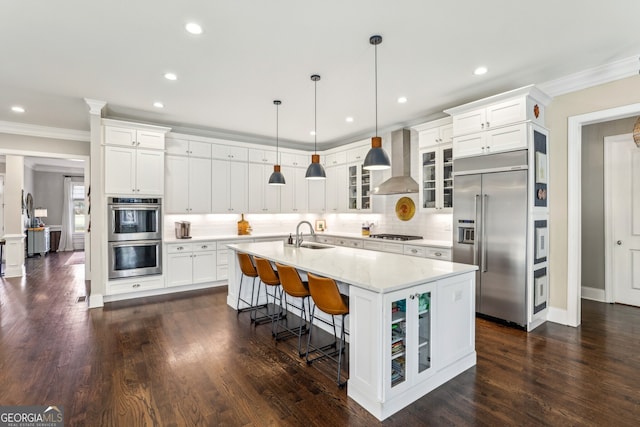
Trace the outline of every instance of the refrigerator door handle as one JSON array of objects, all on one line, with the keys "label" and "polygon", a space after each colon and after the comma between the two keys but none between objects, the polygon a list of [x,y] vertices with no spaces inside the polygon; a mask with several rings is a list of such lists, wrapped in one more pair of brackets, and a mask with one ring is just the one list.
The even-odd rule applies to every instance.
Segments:
[{"label": "refrigerator door handle", "polygon": [[478,265],[478,247],[477,232],[478,224],[477,208],[478,202],[480,195],[476,194],[474,198],[474,217],[476,232],[474,232],[475,235],[473,241],[473,265]]},{"label": "refrigerator door handle", "polygon": [[486,207],[488,200],[488,195],[484,194],[481,209],[482,234],[482,254],[481,261],[482,265],[481,268],[482,272],[487,272],[487,251],[486,234],[485,229],[486,231]]}]

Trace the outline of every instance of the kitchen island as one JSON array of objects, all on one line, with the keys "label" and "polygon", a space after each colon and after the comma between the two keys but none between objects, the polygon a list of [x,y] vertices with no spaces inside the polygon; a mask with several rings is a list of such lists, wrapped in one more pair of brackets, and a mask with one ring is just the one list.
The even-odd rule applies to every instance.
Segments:
[{"label": "kitchen island", "polygon": [[[348,317],[349,345],[349,366],[348,395],[381,421],[476,364],[475,339],[475,266],[387,253],[341,247],[315,249],[292,246],[278,242],[243,243],[228,245],[231,250],[250,254],[295,267],[303,273],[308,272],[332,278],[347,288],[350,298],[350,313]],[[228,304],[236,309],[238,284],[241,276],[236,256],[229,264]],[[249,300],[251,290],[245,285],[242,296]]]}]

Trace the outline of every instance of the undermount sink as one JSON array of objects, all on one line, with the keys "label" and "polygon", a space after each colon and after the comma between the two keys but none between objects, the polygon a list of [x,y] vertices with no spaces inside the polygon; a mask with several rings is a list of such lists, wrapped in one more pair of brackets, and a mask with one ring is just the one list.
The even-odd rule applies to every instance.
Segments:
[{"label": "undermount sink", "polygon": [[314,249],[325,249],[332,248],[335,246],[321,244],[315,243],[310,243],[304,242],[299,246],[303,248]]}]

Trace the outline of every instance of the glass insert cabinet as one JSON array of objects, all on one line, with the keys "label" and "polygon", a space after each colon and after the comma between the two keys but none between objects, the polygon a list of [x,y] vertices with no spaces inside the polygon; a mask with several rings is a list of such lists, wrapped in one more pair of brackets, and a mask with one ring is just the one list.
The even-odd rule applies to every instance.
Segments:
[{"label": "glass insert cabinet", "polygon": [[371,210],[371,175],[370,171],[363,169],[363,163],[359,163],[357,164],[350,164],[348,167],[348,210]]},{"label": "glass insert cabinet", "polygon": [[420,160],[421,164],[420,171],[421,176],[420,189],[420,204],[421,210],[442,210],[451,211],[453,207],[453,151],[451,146],[423,148],[420,152]]},{"label": "glass insert cabinet", "polygon": [[386,300],[389,322],[387,357],[388,362],[385,388],[389,391],[409,387],[423,376],[427,376],[432,365],[432,337],[433,333],[431,303],[434,291],[431,286],[420,286],[408,292],[390,294]]}]

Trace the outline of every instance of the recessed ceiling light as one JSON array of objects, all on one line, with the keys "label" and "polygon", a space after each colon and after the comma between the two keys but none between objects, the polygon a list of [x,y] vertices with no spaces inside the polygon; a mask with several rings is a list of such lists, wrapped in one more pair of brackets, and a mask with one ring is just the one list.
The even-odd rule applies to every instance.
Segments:
[{"label": "recessed ceiling light", "polygon": [[164,106],[165,105],[161,102],[158,101],[153,103],[153,106],[157,108],[163,108]]},{"label": "recessed ceiling light", "polygon": [[474,71],[474,75],[481,75],[486,74],[488,70],[486,67],[482,66],[477,68]]},{"label": "recessed ceiling light", "polygon": [[403,96],[397,99],[397,102],[403,104],[401,103],[405,103],[407,102],[407,98]]},{"label": "recessed ceiling light", "polygon": [[188,23],[187,23],[185,27],[188,32],[192,34],[197,35],[202,34],[203,31],[201,26],[199,24],[192,22]]},{"label": "recessed ceiling light", "polygon": [[316,136],[316,133],[313,129],[311,132],[310,130],[310,135],[314,136],[315,134]]},{"label": "recessed ceiling light", "polygon": [[164,76],[167,80],[169,80],[173,81],[177,80],[177,75],[173,73],[165,73]]},{"label": "recessed ceiling light", "polygon": [[23,107],[19,106],[12,106],[11,109],[13,112],[20,113],[24,113],[25,111],[25,109]]},{"label": "recessed ceiling light", "polygon": [[351,123],[355,120],[354,119],[353,117],[346,117],[346,122]]}]

